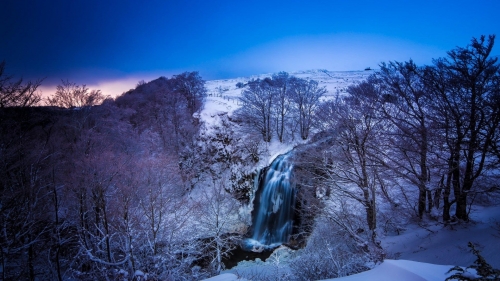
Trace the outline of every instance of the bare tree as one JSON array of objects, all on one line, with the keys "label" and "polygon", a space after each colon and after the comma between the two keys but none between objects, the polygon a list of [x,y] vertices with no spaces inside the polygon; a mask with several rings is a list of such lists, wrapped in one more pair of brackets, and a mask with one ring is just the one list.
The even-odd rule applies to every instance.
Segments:
[{"label": "bare tree", "polygon": [[263,80],[258,79],[248,82],[249,89],[244,90],[240,99],[243,105],[238,114],[241,120],[250,124],[256,128],[262,135],[264,142],[270,142],[272,138],[272,103],[275,91],[272,86],[272,79],[267,78]]},{"label": "bare tree", "polygon": [[[318,174],[323,180],[325,185],[333,185],[332,192],[338,196],[349,198],[362,205],[365,209],[366,221],[370,234],[371,240],[375,242],[377,225],[377,199],[377,193],[382,180],[381,173],[381,166],[375,157],[379,152],[379,146],[378,141],[383,133],[384,121],[376,117],[373,107],[373,100],[362,99],[359,95],[354,94],[341,100],[337,103],[332,103],[337,117],[335,127],[332,128],[335,135],[331,148],[324,151],[322,172]],[[365,82],[350,88],[348,92],[365,91],[375,91],[371,85]]]},{"label": "bare tree", "polygon": [[201,77],[198,72],[185,72],[179,75],[175,75],[172,79],[174,83],[174,90],[178,92],[184,96],[187,101],[187,106],[189,110],[191,115],[199,110],[206,95],[205,81]]},{"label": "bare tree", "polygon": [[380,70],[368,83],[374,83],[378,90],[374,92],[379,103],[376,107],[381,114],[381,117],[388,121],[387,134],[385,139],[386,153],[380,155],[380,162],[399,177],[408,181],[418,189],[418,207],[417,214],[421,219],[426,209],[426,201],[428,207],[426,211],[430,212],[432,205],[431,169],[430,160],[432,136],[430,110],[431,100],[419,76],[419,69],[413,61],[402,63],[398,62],[382,63]]},{"label": "bare tree", "polygon": [[187,189],[192,187],[199,173],[195,166],[196,155],[193,151],[195,137],[200,126],[197,114],[192,114],[200,109],[201,102],[205,95],[204,82],[196,73],[185,73],[170,79],[162,77],[144,84],[138,85],[136,89],[130,91],[116,98],[116,103],[126,112],[130,112],[127,119],[136,127],[141,136],[150,136],[142,139],[155,138],[160,145],[155,144],[148,147],[158,153],[164,153],[176,156],[181,178]]},{"label": "bare tree", "polygon": [[144,272],[152,278],[175,280],[204,277],[207,273],[195,264],[203,256],[198,233],[192,215],[197,204],[188,198],[182,185],[180,163],[189,162],[180,156],[191,146],[197,128],[196,117],[191,114],[186,97],[174,87],[174,80],[163,78],[157,83],[140,84],[135,92],[127,96],[132,106],[116,107],[121,104],[110,99],[102,101],[100,91],[90,91],[87,87],[65,82],[59,88],[59,94],[49,99],[53,105],[64,107],[80,107],[76,110],[47,107],[25,108],[1,108],[0,114],[0,221],[0,274],[5,280],[16,279],[30,280],[43,279],[120,279],[132,276],[136,270]]},{"label": "bare tree", "polygon": [[40,255],[47,254],[47,250],[43,245],[47,243],[46,236],[49,228],[46,222],[49,220],[47,198],[49,191],[47,182],[49,159],[52,152],[47,149],[48,139],[43,132],[54,124],[45,115],[34,108],[0,110],[0,136],[0,206],[0,275],[3,280],[16,279],[35,280],[40,272],[36,267],[40,262]]},{"label": "bare tree", "polygon": [[14,81],[12,77],[5,74],[5,60],[0,63],[0,108],[17,106],[18,107],[24,107],[37,105],[41,100],[41,95],[37,88],[41,85],[42,80],[38,80],[34,82],[28,82],[24,84],[23,83],[22,79]]},{"label": "bare tree", "polygon": [[[469,217],[467,208],[469,195],[476,191],[475,184],[477,179],[493,167],[488,164],[492,144],[499,133],[498,128],[500,121],[500,65],[497,58],[490,57],[494,42],[495,36],[491,35],[487,38],[483,35],[479,39],[473,38],[470,44],[464,48],[459,47],[448,52],[448,57],[435,60],[433,66],[426,67],[423,78],[435,104],[435,110],[440,127],[440,134],[445,138],[448,157],[448,171],[446,176],[444,196],[445,206],[443,217],[446,221],[450,218],[449,211],[451,204],[456,203],[456,209],[455,216],[459,219],[467,221]],[[452,189],[455,201],[449,201],[449,194]]]},{"label": "bare tree", "polygon": [[203,234],[208,236],[209,241],[208,245],[209,254],[214,271],[218,274],[224,269],[223,258],[229,257],[231,251],[237,247],[237,243],[241,238],[243,229],[241,228],[243,224],[238,214],[240,203],[226,191],[227,187],[225,185],[228,179],[222,179],[218,180],[214,179],[212,185],[208,188],[203,190],[202,199],[199,203],[200,206],[199,221]]},{"label": "bare tree", "polygon": [[67,108],[80,107],[87,107],[101,104],[105,99],[103,95],[100,90],[90,90],[84,85],[79,85],[63,80],[61,84],[57,86],[54,96],[46,98],[46,103],[51,106],[55,106]]},{"label": "bare tree", "polygon": [[314,124],[314,120],[316,112],[320,103],[320,99],[326,92],[326,88],[321,86],[314,80],[309,81],[295,77],[291,77],[285,72],[281,72],[269,78],[253,80],[248,82],[248,89],[244,90],[240,99],[243,105],[236,113],[236,117],[242,122],[246,123],[258,131],[262,135],[265,142],[270,142],[275,132],[280,142],[284,142],[285,132],[289,131],[293,139],[297,127],[299,128],[301,139],[307,139]]},{"label": "bare tree", "polygon": [[273,109],[276,122],[276,131],[279,141],[282,142],[284,141],[285,128],[287,124],[287,119],[291,109],[291,102],[289,92],[289,82],[290,78],[287,72],[281,72],[272,76],[273,86],[276,92],[274,96],[275,98]]},{"label": "bare tree", "polygon": [[198,258],[200,250],[195,238],[197,234],[193,225],[195,204],[183,196],[184,191],[181,187],[180,177],[175,171],[175,165],[170,165],[170,159],[160,157],[156,159],[146,160],[141,163],[139,174],[138,212],[139,228],[142,235],[136,238],[133,246],[137,256],[136,268],[149,273],[150,277],[179,280],[193,266],[193,262]]},{"label": "bare tree", "polygon": [[[290,266],[296,280],[317,280],[329,278],[337,278],[361,272],[367,270],[366,265],[370,260],[371,257],[365,252],[358,240],[353,239],[345,228],[330,220],[330,216],[326,215],[318,218],[315,222],[314,230],[308,240],[306,247],[290,262]],[[348,225],[347,229],[351,228]]]},{"label": "bare tree", "polygon": [[303,140],[305,140],[309,137],[310,131],[313,125],[313,119],[320,102],[320,99],[327,91],[325,87],[320,87],[317,81],[312,80],[308,81],[303,79],[292,77],[290,80],[290,86],[291,98],[293,101],[296,108],[296,113],[298,116],[298,120],[300,131],[300,135]]}]

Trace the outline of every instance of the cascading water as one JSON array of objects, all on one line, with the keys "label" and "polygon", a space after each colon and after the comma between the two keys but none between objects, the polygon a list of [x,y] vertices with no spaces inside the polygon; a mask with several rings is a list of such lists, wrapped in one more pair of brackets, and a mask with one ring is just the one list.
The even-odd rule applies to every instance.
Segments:
[{"label": "cascading water", "polygon": [[286,155],[280,155],[275,159],[267,170],[262,175],[258,176],[259,183],[254,202],[254,206],[252,232],[252,236],[244,240],[242,244],[243,249],[250,251],[261,251],[265,249],[273,248],[288,241],[292,231],[295,202],[295,189],[291,179],[292,175],[292,164],[288,162]]}]

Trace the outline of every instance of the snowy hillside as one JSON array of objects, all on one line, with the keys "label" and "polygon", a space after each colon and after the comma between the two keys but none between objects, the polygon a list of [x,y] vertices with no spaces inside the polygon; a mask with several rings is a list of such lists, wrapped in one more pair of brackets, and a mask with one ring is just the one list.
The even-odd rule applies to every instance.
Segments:
[{"label": "snowy hillside", "polygon": [[[451,274],[445,274],[451,267],[456,265],[464,267],[471,265],[476,258],[467,247],[467,242],[472,242],[479,247],[480,252],[494,268],[500,268],[500,206],[486,207],[474,206],[470,215],[471,223],[444,226],[441,222],[433,221],[425,221],[408,225],[400,233],[381,237],[381,244],[387,255],[387,260],[368,271],[347,277],[329,280],[344,280],[349,281],[368,280],[443,280]],[[252,77],[206,81],[208,93],[204,106],[199,118],[209,127],[218,125],[223,115],[230,115],[241,106],[239,99],[244,88],[237,87],[238,82],[244,84],[253,79],[269,77],[273,74],[265,74]],[[330,72],[325,70],[312,70],[292,73],[288,74],[299,78],[316,80],[321,86],[325,86],[328,91],[326,98],[333,97],[344,92],[350,86],[367,78],[373,71]],[[237,277],[240,273],[265,272],[274,271],[278,268],[287,274],[289,273],[286,259],[282,261],[278,267],[272,262],[245,262],[221,275],[208,279],[214,281],[243,280]],[[290,150],[294,144],[283,145],[277,142],[271,142],[268,148],[270,160],[276,155]]]},{"label": "snowy hillside", "polygon": [[[263,74],[249,77],[245,77],[221,80],[211,80],[206,82],[206,86],[208,93],[202,117],[205,121],[209,121],[210,115],[219,112],[226,112],[230,113],[239,107],[238,102],[238,98],[241,94],[242,90],[235,85],[240,82],[245,83],[253,79],[263,78],[272,76],[272,74]],[[327,96],[333,96],[338,92],[344,92],[351,85],[367,78],[373,71],[347,71],[339,72],[323,70],[311,70],[289,73],[292,76],[309,80],[316,80],[321,86],[325,86],[328,91]]]},{"label": "snowy hillside", "polygon": [[[230,115],[237,109],[241,107],[239,99],[244,88],[239,88],[236,86],[239,82],[244,84],[253,79],[261,79],[272,76],[273,73],[265,74],[230,79],[206,81],[207,96],[202,110],[200,116],[203,123],[205,123],[207,129],[217,125],[220,121],[221,116],[226,114]],[[349,86],[362,81],[368,77],[374,71],[339,71],[317,70],[310,70],[290,73],[288,75],[308,80],[314,80],[318,82],[321,87],[326,87],[327,91],[324,98],[330,98],[345,92]],[[285,144],[274,141],[269,144],[268,150],[270,154],[269,160],[280,154],[285,153],[291,149],[294,144]],[[266,161],[265,165],[270,164]]]}]

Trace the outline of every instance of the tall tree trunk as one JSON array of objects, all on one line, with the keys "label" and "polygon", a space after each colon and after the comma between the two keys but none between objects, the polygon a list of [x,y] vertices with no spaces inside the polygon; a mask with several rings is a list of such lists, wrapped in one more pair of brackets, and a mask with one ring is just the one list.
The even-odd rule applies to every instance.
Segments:
[{"label": "tall tree trunk", "polygon": [[281,112],[281,117],[279,121],[280,124],[278,130],[277,128],[277,132],[279,139],[279,141],[282,143],[284,139],[284,125],[285,127],[284,120],[284,112]]},{"label": "tall tree trunk", "polygon": [[[462,210],[458,210],[462,208],[463,207],[458,204],[459,200],[465,200],[467,199],[465,198],[461,198],[462,196],[462,192],[460,182],[459,156],[459,148],[458,148],[453,156],[451,171],[451,182],[453,189],[455,199],[456,207],[456,214],[454,215],[460,214],[458,215],[462,216]],[[466,201],[463,201],[459,204],[465,203],[466,205]],[[456,217],[462,219],[464,219],[461,217]]]},{"label": "tall tree trunk", "polygon": [[61,267],[60,262],[60,247],[59,242],[57,246],[56,244],[56,268],[58,281],[62,281]]},{"label": "tall tree trunk", "polygon": [[433,206],[437,208],[435,209],[439,209],[440,205],[440,199],[444,186],[444,182],[443,184],[444,179],[444,175],[441,181],[440,186],[439,188],[435,190],[433,201]]},{"label": "tall tree trunk", "polygon": [[[55,181],[53,181],[52,185],[53,187],[54,203],[55,223],[56,248],[55,251],[55,257],[56,269],[58,281],[62,281],[61,269],[60,260],[60,256],[61,240],[59,227],[59,205],[57,187]],[[52,178],[54,179],[55,177],[55,172],[53,168],[52,170]]]},{"label": "tall tree trunk", "polygon": [[106,249],[108,262],[113,262],[111,258],[111,253],[110,236],[108,219],[107,214],[106,205],[104,197],[104,194],[102,194],[102,206],[103,218],[103,222],[105,230],[105,235]]},{"label": "tall tree trunk", "polygon": [[7,265],[6,259],[7,261],[6,255],[3,250],[2,248],[1,251],[1,259],[2,265],[1,263],[2,271],[2,280],[7,280],[7,274],[6,263]]},{"label": "tall tree trunk", "polygon": [[430,190],[425,191],[427,192],[427,211],[429,214],[432,210],[433,206],[432,191]]},{"label": "tall tree trunk", "polygon": [[450,220],[450,215],[451,201],[450,203],[449,198],[451,191],[451,176],[452,178],[451,171],[447,174],[446,179],[447,177],[445,186],[444,184],[443,201],[443,221],[447,222],[448,221]]},{"label": "tall tree trunk", "polygon": [[467,210],[467,192],[462,192],[456,199],[456,210],[455,215],[458,219],[462,220],[467,221],[469,220]]},{"label": "tall tree trunk", "polygon": [[418,206],[418,215],[421,220],[422,218],[426,208],[426,197],[427,193],[425,189],[421,186],[419,187]]},{"label": "tall tree trunk", "polygon": [[375,203],[374,192],[373,191],[371,195],[370,193],[370,188],[366,185],[363,189],[364,202],[366,214],[366,219],[368,226],[369,229],[372,234],[371,236],[373,240],[374,239],[376,235],[375,236],[376,224],[376,207]]},{"label": "tall tree trunk", "polygon": [[35,280],[34,263],[34,251],[32,243],[28,248],[28,263],[29,279],[30,281],[34,281]]}]

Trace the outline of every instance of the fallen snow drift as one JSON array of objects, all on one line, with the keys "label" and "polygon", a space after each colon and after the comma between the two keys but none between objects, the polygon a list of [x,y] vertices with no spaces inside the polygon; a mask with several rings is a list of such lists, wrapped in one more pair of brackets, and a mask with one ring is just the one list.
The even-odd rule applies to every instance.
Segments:
[{"label": "fallen snow drift", "polygon": [[[448,265],[438,265],[418,262],[405,260],[385,260],[383,263],[371,270],[357,274],[341,278],[327,279],[325,280],[344,281],[364,281],[368,280],[373,281],[381,280],[388,281],[444,281],[450,274],[445,274],[454,266]],[[225,273],[205,280],[207,281],[226,281],[245,280],[243,279],[239,279],[235,274],[229,273]]]},{"label": "fallen snow drift", "polygon": [[424,229],[416,225],[409,225],[407,230],[400,235],[392,236],[388,236],[382,239],[382,247],[386,250],[390,257],[395,257],[402,259],[439,264],[451,264],[461,266],[470,266],[476,258],[467,246],[468,242],[473,242],[486,260],[490,264],[495,268],[500,268],[500,206],[483,207],[474,205],[470,215],[471,222],[447,226],[436,222],[433,223],[429,222]]},{"label": "fallen snow drift", "polygon": [[203,281],[233,281],[240,280],[240,281],[243,279],[238,279],[238,278],[235,274],[229,273],[223,273],[223,274],[206,279]]},{"label": "fallen snow drift", "polygon": [[328,279],[326,280],[345,281],[357,281],[374,280],[397,281],[443,281],[451,274],[445,274],[454,266],[448,265],[438,265],[418,262],[405,260],[385,260],[383,263],[371,270],[345,277],[332,279]]}]

